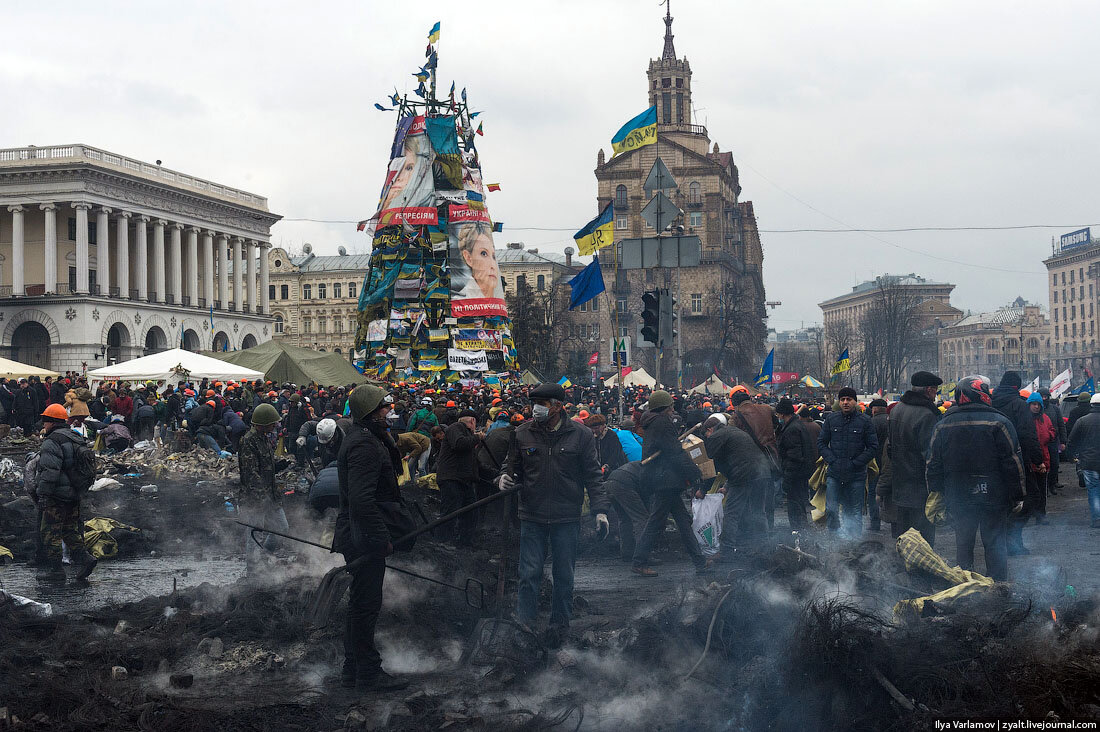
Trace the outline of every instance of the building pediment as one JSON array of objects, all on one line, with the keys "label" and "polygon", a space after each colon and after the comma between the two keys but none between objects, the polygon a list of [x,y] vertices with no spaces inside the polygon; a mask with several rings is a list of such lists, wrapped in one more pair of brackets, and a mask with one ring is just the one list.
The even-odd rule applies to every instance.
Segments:
[{"label": "building pediment", "polygon": [[[733,181],[730,170],[718,162],[671,139],[662,139],[658,146],[663,150],[674,149],[682,152],[684,163],[680,165],[668,165],[674,172],[679,171],[683,174],[719,174]],[[619,155],[609,160],[603,165],[596,168],[597,179],[619,177],[642,177],[648,174],[648,170],[634,166],[633,156],[640,154],[645,148],[637,148]]]}]

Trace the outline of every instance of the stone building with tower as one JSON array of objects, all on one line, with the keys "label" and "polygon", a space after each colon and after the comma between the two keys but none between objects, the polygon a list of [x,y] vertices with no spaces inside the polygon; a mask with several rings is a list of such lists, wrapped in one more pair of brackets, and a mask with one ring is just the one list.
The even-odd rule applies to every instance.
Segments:
[{"label": "stone building with tower", "polygon": [[[704,380],[717,369],[724,379],[748,379],[755,375],[762,357],[765,337],[765,296],[762,274],[763,254],[752,201],[742,201],[738,170],[731,152],[722,152],[704,125],[695,124],[692,109],[692,70],[687,57],[678,57],[674,46],[671,14],[666,12],[664,44],[661,56],[650,61],[646,76],[648,102],[657,109],[657,144],[634,149],[608,159],[600,149],[595,172],[598,185],[597,211],[614,202],[616,243],[613,251],[602,250],[600,260],[613,307],[600,307],[598,320],[600,368],[613,368],[609,339],[615,334],[632,338],[631,361],[654,373],[657,348],[639,346],[643,292],[667,286],[678,298],[684,386]],[[622,239],[662,236],[698,236],[702,246],[698,266],[661,266],[622,270]],[[660,233],[646,223],[640,214],[652,197],[644,186],[658,155],[672,174],[675,187],[663,191],[682,212]],[[660,378],[666,384],[677,384],[675,348],[664,348]]]},{"label": "stone building with tower", "polygon": [[265,197],[83,144],[0,149],[0,353],[20,361],[61,371],[91,369],[178,346],[193,350],[232,350],[250,347],[271,338],[272,322],[268,312],[268,259],[258,254],[270,246],[270,227],[282,217],[270,212]]}]

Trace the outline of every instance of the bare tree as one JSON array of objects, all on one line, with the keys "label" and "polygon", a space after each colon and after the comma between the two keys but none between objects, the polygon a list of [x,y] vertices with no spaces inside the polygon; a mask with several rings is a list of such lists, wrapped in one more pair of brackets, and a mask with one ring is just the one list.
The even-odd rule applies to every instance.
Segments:
[{"label": "bare tree", "polygon": [[[855,344],[855,331],[849,320],[840,320],[827,329],[823,351],[824,359],[821,378],[828,381],[833,366],[845,349],[849,350],[850,361],[852,370],[858,372],[861,362],[859,350],[854,348]],[[853,374],[850,370],[839,378],[848,381]]]},{"label": "bare tree", "polygon": [[713,362],[723,373],[743,380],[757,374],[767,332],[764,318],[762,298],[758,296],[757,288],[747,275],[727,281],[717,299],[716,338],[713,349]]},{"label": "bare tree", "polygon": [[910,360],[927,349],[927,339],[921,335],[925,329],[922,325],[918,308],[920,302],[918,297],[889,277],[881,277],[873,300],[860,319],[858,335],[862,346],[862,380],[865,388],[897,390],[901,382],[902,375]]}]

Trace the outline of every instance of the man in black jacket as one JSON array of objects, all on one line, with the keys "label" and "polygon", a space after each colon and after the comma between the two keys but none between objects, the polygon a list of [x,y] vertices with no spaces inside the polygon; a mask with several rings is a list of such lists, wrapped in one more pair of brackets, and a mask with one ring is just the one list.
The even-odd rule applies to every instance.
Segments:
[{"label": "man in black jacket", "polygon": [[1091,409],[1090,404],[1092,393],[1085,392],[1078,395],[1073,407],[1068,415],[1068,421],[1066,425],[1067,434],[1071,432],[1077,420],[1082,417],[1090,413]]},{"label": "man in black jacket", "polygon": [[644,431],[643,444],[643,460],[652,457],[649,469],[650,480],[654,488],[654,495],[650,513],[635,550],[632,571],[647,578],[658,575],[649,565],[649,555],[658,536],[664,529],[670,514],[676,524],[682,545],[700,574],[708,570],[708,563],[703,555],[692,528],[692,517],[681,498],[684,490],[701,479],[700,471],[687,455],[680,444],[678,431],[671,418],[672,398],[666,390],[656,390],[651,394],[647,408],[640,418],[641,426]]},{"label": "man in black jacket", "polygon": [[[457,421],[446,428],[436,466],[436,475],[440,493],[442,515],[449,514],[476,500],[476,483],[478,475],[477,448],[484,436],[484,432],[476,431],[476,416],[472,411],[461,414]],[[437,530],[437,537],[442,540],[453,540],[457,546],[472,546],[478,518],[473,511],[457,519],[452,525],[444,525]]]},{"label": "man in black jacket", "polygon": [[[1050,467],[1048,471],[1046,488],[1049,495],[1056,495],[1059,483],[1059,470],[1061,453],[1068,440],[1068,433],[1066,423],[1057,399],[1052,397],[1049,389],[1044,387],[1039,390],[1044,400],[1044,411],[1050,419],[1055,431],[1055,440],[1048,447],[1050,462]],[[1045,495],[1043,505],[1043,512],[1045,515]]]},{"label": "man in black jacket", "polygon": [[1100,394],[1091,397],[1090,402],[1091,409],[1090,413],[1078,419],[1070,433],[1067,450],[1075,456],[1086,486],[1092,529],[1100,529]]},{"label": "man in black jacket", "polygon": [[[759,540],[766,530],[765,512],[766,493],[773,488],[769,461],[748,432],[729,424],[729,417],[725,414],[713,414],[704,421],[704,444],[707,455],[714,462],[716,471],[724,476],[727,482],[718,490],[725,495],[723,506],[723,526],[721,544],[724,549],[715,561],[730,562],[734,557],[733,547],[738,544],[746,546]],[[702,493],[697,491],[696,498],[702,498]]]},{"label": "man in black jacket", "polygon": [[891,533],[895,539],[910,528],[916,528],[931,547],[935,546],[935,526],[926,519],[925,508],[928,492],[926,473],[927,452],[933,428],[942,416],[935,404],[938,388],[942,381],[938,376],[922,370],[911,377],[912,388],[904,393],[890,414],[887,424],[887,445],[891,466],[891,479],[888,493],[884,493],[895,508],[896,520],[891,523]]},{"label": "man in black jacket", "polygon": [[21,428],[24,432],[25,436],[29,436],[34,430],[38,415],[42,410],[38,405],[37,396],[26,379],[19,379],[19,389],[14,393],[12,407],[12,426]]},{"label": "man in black jacket", "polygon": [[584,492],[588,491],[590,512],[596,516],[597,531],[605,536],[609,528],[607,514],[609,503],[601,482],[602,474],[596,456],[595,440],[590,430],[568,418],[563,412],[564,390],[559,384],[543,384],[531,391],[533,420],[523,423],[516,429],[498,485],[503,490],[519,488],[520,545],[518,593],[516,615],[518,621],[531,627],[535,623],[548,542],[551,548],[553,585],[550,621],[545,643],[552,647],[560,644],[566,635],[572,614],[574,573]]},{"label": "man in black jacket", "polygon": [[625,562],[631,562],[636,549],[636,540],[646,523],[649,515],[652,498],[652,489],[648,484],[646,466],[639,461],[625,463],[607,476],[605,485],[612,505],[618,518],[619,544],[620,558]]},{"label": "man in black jacket", "polygon": [[932,431],[926,475],[929,490],[942,493],[956,530],[957,561],[962,569],[974,569],[974,538],[980,528],[985,554],[987,574],[997,581],[1007,581],[1006,521],[1011,507],[1023,499],[1025,472],[1011,420],[993,408],[988,385],[978,377],[968,377],[958,382],[955,393],[957,406],[951,407]]},{"label": "man in black jacket", "polygon": [[787,504],[789,525],[792,530],[802,529],[807,525],[808,481],[814,471],[817,453],[810,434],[804,423],[796,415],[790,399],[782,398],[775,409],[781,423],[777,431],[777,445],[782,473],[782,482]]},{"label": "man in black jacket", "polygon": [[73,564],[79,567],[78,579],[85,579],[96,567],[97,561],[86,549],[80,512],[80,502],[85,489],[74,483],[74,472],[80,449],[87,446],[85,438],[68,427],[66,409],[60,404],[50,404],[42,414],[45,435],[42,441],[39,456],[36,497],[41,513],[40,533],[47,556],[47,565],[57,569],[61,567],[63,542],[68,547]]},{"label": "man in black jacket", "polygon": [[[867,466],[877,451],[878,443],[874,427],[869,417],[859,412],[856,391],[850,387],[842,387],[837,394],[841,411],[828,413],[818,439],[818,448],[828,466],[826,501],[826,518],[828,530],[835,532],[839,530],[845,538],[853,539],[862,536],[862,513],[867,481]],[[841,531],[841,511],[843,511],[843,528]]]},{"label": "man in black jacket", "polygon": [[596,439],[597,457],[606,476],[619,467],[627,462],[627,459],[618,436],[607,428],[607,421],[603,414],[593,414],[584,419],[584,425],[591,429]]},{"label": "man in black jacket", "polygon": [[879,472],[868,476],[867,501],[869,524],[869,530],[878,532],[881,528],[880,515],[880,508],[876,498],[876,484],[883,465],[883,453],[888,437],[888,404],[883,398],[875,398],[869,405],[870,414],[878,442],[878,447],[874,458]]},{"label": "man in black jacket", "polygon": [[992,406],[1006,416],[1015,428],[1026,471],[1024,508],[1010,519],[1008,539],[1008,556],[1030,554],[1023,541],[1022,531],[1029,517],[1039,514],[1039,489],[1046,490],[1038,484],[1036,468],[1044,463],[1033,416],[1020,392],[1022,380],[1018,372],[1008,370],[992,393]]},{"label": "man in black jacket", "polygon": [[354,425],[345,438],[337,460],[340,496],[340,511],[336,522],[334,548],[343,554],[348,563],[366,556],[362,566],[352,575],[344,643],[345,657],[340,679],[344,686],[366,691],[398,690],[407,685],[386,673],[381,666],[381,659],[374,640],[375,628],[381,608],[386,556],[393,552],[390,535],[378,502],[401,502],[397,481],[396,467],[400,460],[395,444],[386,431],[386,415],[391,405],[383,401],[385,393],[373,384],[356,387],[349,398]]}]

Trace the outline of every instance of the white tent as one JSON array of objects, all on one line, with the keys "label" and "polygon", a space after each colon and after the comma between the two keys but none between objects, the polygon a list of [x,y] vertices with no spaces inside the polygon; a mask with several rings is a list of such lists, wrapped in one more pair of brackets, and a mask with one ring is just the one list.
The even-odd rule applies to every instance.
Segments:
[{"label": "white tent", "polygon": [[[656,380],[646,372],[644,368],[638,367],[631,370],[622,380],[622,386],[637,386],[652,387],[656,385]],[[619,379],[617,375],[613,375],[604,380],[605,386],[612,387],[618,385]]]},{"label": "white tent", "polygon": [[692,388],[689,393],[696,394],[726,395],[730,392],[730,387],[723,383],[716,375],[712,374],[707,380]]},{"label": "white tent", "polygon": [[42,378],[60,376],[57,372],[52,371],[4,358],[0,358],[0,377],[7,378],[21,378],[33,376],[38,376]]},{"label": "white tent", "polygon": [[188,380],[215,379],[222,380],[261,379],[265,376],[262,372],[182,349],[172,349],[87,372],[90,382],[113,381],[153,381],[164,380],[170,383]]}]

